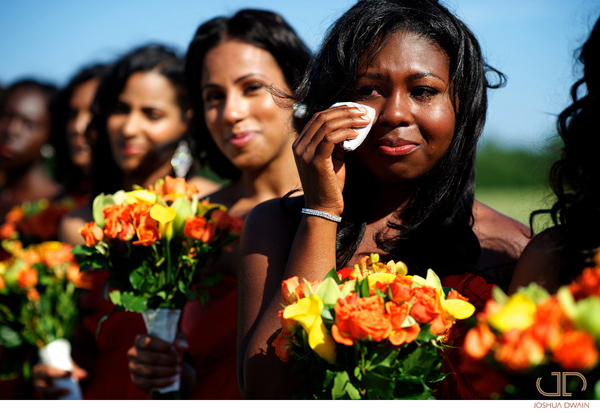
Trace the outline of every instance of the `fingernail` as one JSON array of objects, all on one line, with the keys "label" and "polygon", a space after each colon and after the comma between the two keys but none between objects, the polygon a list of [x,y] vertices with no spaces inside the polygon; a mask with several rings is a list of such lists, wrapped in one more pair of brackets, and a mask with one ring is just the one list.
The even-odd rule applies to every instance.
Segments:
[{"label": "fingernail", "polygon": [[369,121],[371,121],[371,118],[368,116],[361,116],[362,119]]}]

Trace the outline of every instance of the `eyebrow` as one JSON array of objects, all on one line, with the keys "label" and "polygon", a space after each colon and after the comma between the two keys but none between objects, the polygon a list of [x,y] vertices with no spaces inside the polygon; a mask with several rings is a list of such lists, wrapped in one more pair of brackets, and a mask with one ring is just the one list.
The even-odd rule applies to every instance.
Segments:
[{"label": "eyebrow", "polygon": [[[447,82],[439,76],[432,72],[424,71],[415,73],[409,75],[407,79],[410,81],[412,81],[428,77],[434,77],[440,80],[445,83]],[[365,77],[371,79],[379,80],[383,80],[386,76],[384,74],[376,72],[368,72],[358,76],[358,78]]]},{"label": "eyebrow", "polygon": [[[258,77],[265,78],[265,75],[264,75],[260,73],[250,73],[245,75],[244,75],[234,80],[234,84],[237,84],[250,77]],[[203,86],[202,85],[202,90],[215,87],[218,88],[222,86],[213,83],[209,83]]]}]

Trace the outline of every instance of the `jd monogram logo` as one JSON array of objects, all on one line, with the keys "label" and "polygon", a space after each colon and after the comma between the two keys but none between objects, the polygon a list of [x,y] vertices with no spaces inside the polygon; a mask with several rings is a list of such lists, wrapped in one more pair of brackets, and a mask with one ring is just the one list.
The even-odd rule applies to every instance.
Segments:
[{"label": "jd monogram logo", "polygon": [[[552,396],[556,397],[561,396],[570,396],[573,394],[566,392],[566,378],[569,376],[574,376],[578,377],[582,380],[583,386],[581,390],[585,391],[587,387],[587,382],[585,378],[581,373],[577,372],[552,372],[551,375],[556,377],[557,387],[557,391],[554,393],[547,393],[541,389],[540,384],[542,378],[540,377],[537,378],[536,386],[539,393],[545,396]],[[562,380],[560,379],[562,375]]]}]

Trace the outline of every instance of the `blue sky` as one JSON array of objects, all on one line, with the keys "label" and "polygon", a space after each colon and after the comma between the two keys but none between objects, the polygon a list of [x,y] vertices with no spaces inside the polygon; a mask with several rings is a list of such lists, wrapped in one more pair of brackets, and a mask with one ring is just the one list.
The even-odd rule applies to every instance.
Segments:
[{"label": "blue sky", "polygon": [[[324,33],[333,21],[353,4],[354,0],[105,0],[0,0],[0,84],[5,86],[23,77],[33,77],[63,85],[83,66],[95,62],[109,61],[136,46],[153,41],[165,43],[184,53],[195,31],[200,24],[214,16],[231,14],[240,9],[249,7],[276,11],[286,18],[313,51],[317,48]],[[508,85],[504,88],[490,92],[490,102],[484,140],[493,140],[504,146],[517,146],[535,149],[541,147],[553,132],[556,116],[569,102],[568,92],[578,72],[574,70],[574,52],[583,43],[600,13],[600,0],[441,0],[444,4],[456,13],[474,32],[480,41],[487,61],[508,76]]]}]

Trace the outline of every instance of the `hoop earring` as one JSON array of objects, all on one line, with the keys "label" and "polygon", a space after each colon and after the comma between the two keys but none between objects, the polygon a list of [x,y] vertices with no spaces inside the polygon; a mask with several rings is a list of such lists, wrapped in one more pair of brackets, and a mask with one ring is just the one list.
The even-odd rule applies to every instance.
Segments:
[{"label": "hoop earring", "polygon": [[185,140],[181,140],[178,144],[173,155],[171,159],[171,164],[175,173],[176,177],[185,177],[189,170],[192,165],[193,161],[192,155],[188,144]]}]

